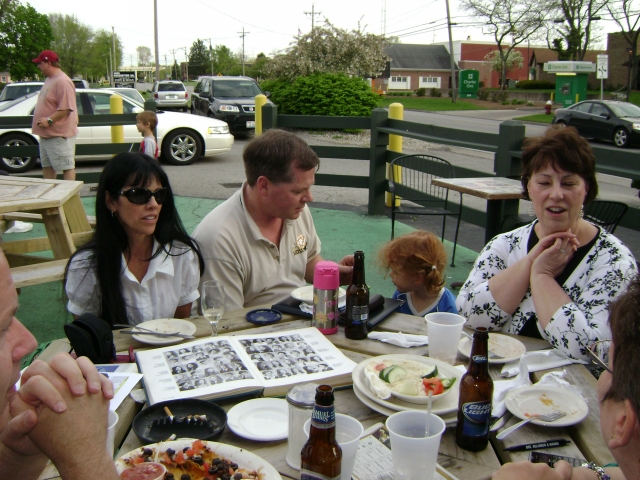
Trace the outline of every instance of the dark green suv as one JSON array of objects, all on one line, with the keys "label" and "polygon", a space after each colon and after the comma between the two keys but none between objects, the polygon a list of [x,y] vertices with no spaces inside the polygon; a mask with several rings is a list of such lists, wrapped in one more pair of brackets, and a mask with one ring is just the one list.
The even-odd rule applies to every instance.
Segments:
[{"label": "dark green suv", "polygon": [[192,96],[191,113],[210,117],[226,121],[232,134],[248,135],[255,127],[255,96],[263,93],[269,97],[269,92],[263,92],[252,78],[239,76],[204,76],[199,79]]}]

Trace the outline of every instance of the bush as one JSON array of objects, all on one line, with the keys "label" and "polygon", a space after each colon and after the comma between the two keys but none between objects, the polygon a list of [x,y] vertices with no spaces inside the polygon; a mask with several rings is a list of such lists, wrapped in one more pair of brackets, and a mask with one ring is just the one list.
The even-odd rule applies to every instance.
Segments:
[{"label": "bush", "polygon": [[492,92],[491,97],[491,101],[496,102],[502,102],[504,105],[507,100],[508,94],[505,90],[501,92]]},{"label": "bush", "polygon": [[442,93],[441,90],[434,87],[430,90],[430,97],[442,97]]},{"label": "bush", "polygon": [[534,102],[530,101],[528,101],[527,104],[527,106],[535,106]]},{"label": "bush", "polygon": [[[367,82],[361,78],[348,76],[344,74],[334,74],[324,73],[308,76],[298,77],[292,82],[284,79],[263,81],[260,87],[271,92],[271,101],[277,105],[279,113],[286,114],[309,115],[345,116],[370,116],[373,109],[379,106],[379,97],[371,89]],[[387,94],[392,96],[394,91]]]},{"label": "bush", "polygon": [[485,83],[484,81],[480,81],[479,84],[479,88],[483,88],[485,87]]},{"label": "bush", "polygon": [[502,101],[502,105],[509,105],[509,102],[505,100],[506,101]]},{"label": "bush", "polygon": [[485,100],[485,101],[489,99],[489,93],[491,93],[487,90],[479,90],[477,94],[479,100]]},{"label": "bush", "polygon": [[550,81],[538,80],[522,80],[517,83],[516,86],[517,89],[555,89],[555,83]]},{"label": "bush", "polygon": [[416,91],[416,95],[419,97],[423,97],[426,96],[426,88],[422,87]]}]

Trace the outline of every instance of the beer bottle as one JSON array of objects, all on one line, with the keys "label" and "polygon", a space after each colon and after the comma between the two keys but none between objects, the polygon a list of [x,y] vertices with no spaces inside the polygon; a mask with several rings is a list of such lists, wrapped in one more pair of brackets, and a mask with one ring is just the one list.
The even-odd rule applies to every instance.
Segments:
[{"label": "beer bottle", "polygon": [[335,437],[336,431],[334,400],[334,389],[328,385],[321,385],[316,388],[315,404],[312,414],[309,436],[308,440],[301,450],[301,480],[339,480],[341,475],[342,450]]},{"label": "beer bottle", "polygon": [[357,250],[354,254],[354,264],[351,283],[347,289],[346,294],[346,317],[345,336],[350,339],[358,340],[366,338],[368,333],[367,322],[369,315],[369,290],[365,282],[364,252]]},{"label": "beer bottle", "polygon": [[489,429],[492,405],[493,383],[488,370],[488,330],[483,327],[477,327],[473,336],[473,340],[467,372],[461,378],[459,390],[459,401],[456,432],[456,444],[467,451],[481,451],[487,447],[489,439]]}]

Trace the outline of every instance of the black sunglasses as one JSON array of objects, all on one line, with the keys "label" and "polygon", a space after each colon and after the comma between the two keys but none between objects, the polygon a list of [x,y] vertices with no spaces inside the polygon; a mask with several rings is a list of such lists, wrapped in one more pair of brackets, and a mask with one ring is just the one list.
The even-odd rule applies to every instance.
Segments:
[{"label": "black sunglasses", "polygon": [[119,194],[127,198],[129,202],[138,205],[143,205],[149,202],[153,196],[158,204],[162,204],[166,198],[169,189],[165,187],[160,188],[153,192],[145,188],[139,187],[135,187],[127,190],[120,191]]}]

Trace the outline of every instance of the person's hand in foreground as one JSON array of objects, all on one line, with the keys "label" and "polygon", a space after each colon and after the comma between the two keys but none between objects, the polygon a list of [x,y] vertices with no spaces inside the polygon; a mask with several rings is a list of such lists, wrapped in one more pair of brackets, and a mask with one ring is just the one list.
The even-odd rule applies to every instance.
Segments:
[{"label": "person's hand in foreground", "polygon": [[97,472],[105,479],[118,478],[113,463],[106,449],[107,423],[109,401],[113,396],[113,386],[107,378],[99,374],[91,362],[83,357],[76,361],[67,354],[58,354],[49,364],[39,361],[34,362],[23,374],[21,388],[11,400],[12,419],[5,433],[12,432],[12,439],[1,439],[8,447],[23,455],[35,455],[38,450],[52,460],[63,479],[74,479],[89,478]]},{"label": "person's hand in foreground", "polygon": [[339,267],[340,285],[350,285],[352,276],[354,261],[354,255],[347,255],[341,259],[338,263]]},{"label": "person's hand in foreground", "polygon": [[492,475],[492,480],[511,480],[515,478],[530,480],[571,480],[574,468],[568,463],[564,461],[560,461],[556,462],[553,469],[544,463],[533,463],[526,461],[512,463],[508,463],[504,465]]}]

